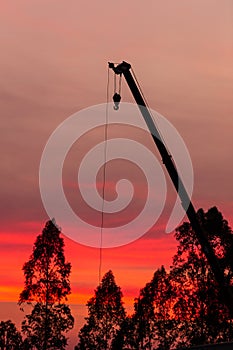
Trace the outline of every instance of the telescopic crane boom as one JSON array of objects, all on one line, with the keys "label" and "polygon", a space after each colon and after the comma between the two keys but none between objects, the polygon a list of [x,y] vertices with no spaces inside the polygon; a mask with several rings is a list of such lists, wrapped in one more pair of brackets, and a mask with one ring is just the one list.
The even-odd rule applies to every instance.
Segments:
[{"label": "telescopic crane boom", "polygon": [[109,63],[109,68],[113,69],[114,73],[118,75],[123,75],[126,81],[137,104],[160,154],[177,193],[179,196],[183,207],[186,211],[187,216],[206,257],[221,291],[222,297],[232,316],[233,316],[233,296],[231,288],[226,282],[223,269],[220,266],[219,262],[209,241],[206,234],[198,221],[197,214],[176,167],[170,154],[161,138],[160,133],[155,123],[135,80],[131,72],[131,65],[124,61],[116,66],[114,63]]}]

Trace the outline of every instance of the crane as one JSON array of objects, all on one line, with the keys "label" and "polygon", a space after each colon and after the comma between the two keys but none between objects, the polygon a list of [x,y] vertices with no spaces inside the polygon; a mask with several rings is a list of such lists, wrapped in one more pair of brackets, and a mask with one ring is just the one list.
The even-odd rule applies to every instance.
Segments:
[{"label": "crane", "polygon": [[[145,100],[134,77],[131,72],[131,65],[124,61],[121,63],[116,65],[113,63],[108,63],[110,70],[111,68],[116,75],[124,76],[125,79],[143,117],[149,130],[153,140],[159,152],[176,191],[180,198],[182,206],[186,212],[187,216],[205,255],[220,289],[223,301],[228,308],[229,312],[233,317],[233,295],[231,287],[226,281],[223,270],[220,265],[217,257],[207,237],[207,235],[200,223],[198,219],[196,211],[192,203],[188,193],[180,176],[171,155],[163,142],[160,132],[154,122],[150,111],[146,104]],[[115,105],[115,109],[118,109],[120,98],[117,93],[113,97]]]}]

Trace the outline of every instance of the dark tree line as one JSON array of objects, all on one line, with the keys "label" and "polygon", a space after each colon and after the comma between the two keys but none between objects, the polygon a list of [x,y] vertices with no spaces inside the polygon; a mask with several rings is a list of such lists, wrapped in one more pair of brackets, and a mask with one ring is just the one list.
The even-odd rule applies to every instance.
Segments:
[{"label": "dark tree line", "polygon": [[[116,284],[114,276],[111,270],[106,273],[101,282],[94,292],[94,296],[87,303],[88,315],[85,323],[80,330],[75,350],[168,350],[186,348],[196,345],[229,341],[233,340],[233,322],[222,299],[219,287],[215,282],[213,275],[190,224],[186,222],[177,228],[175,234],[178,244],[177,250],[169,271],[162,266],[156,270],[151,280],[140,291],[134,302],[134,310],[132,315],[127,315],[122,299],[123,296],[120,287]],[[20,295],[19,302],[22,309],[26,303],[31,310],[24,318],[20,333],[10,320],[0,323],[0,350],[51,350],[66,349],[68,340],[66,333],[74,326],[74,320],[67,302],[67,296],[71,293],[69,278],[71,267],[70,263],[66,262],[64,254],[64,242],[54,221],[50,220],[46,224],[41,234],[37,237],[32,254],[23,267],[25,281],[24,288]],[[226,278],[232,287],[233,280],[233,233],[227,222],[217,208],[213,207],[206,212],[199,210],[198,217],[217,256]]]},{"label": "dark tree line", "polygon": [[[187,348],[196,345],[229,341],[233,341],[233,327],[232,320],[226,307],[221,298],[220,290],[214,279],[213,275],[190,224],[186,222],[176,229],[175,236],[178,242],[177,251],[173,259],[173,263],[168,272],[162,265],[154,274],[152,280],[141,289],[139,295],[135,300],[133,314],[127,316],[123,308],[121,290],[116,286],[111,270],[105,275],[100,285],[95,292],[95,296],[87,303],[88,313],[85,325],[80,329],[78,345],[75,350],[90,350],[94,349],[113,350],[123,350],[127,349],[136,350],[165,350]],[[199,210],[198,217],[218,258],[226,278],[232,287],[233,267],[233,232],[215,206],[206,212]],[[113,283],[117,295],[118,305],[114,318],[112,314],[115,304],[110,297]],[[104,339],[106,318],[108,321],[108,329],[114,331],[108,332],[108,336]],[[109,288],[102,288],[102,285],[109,286]]]}]

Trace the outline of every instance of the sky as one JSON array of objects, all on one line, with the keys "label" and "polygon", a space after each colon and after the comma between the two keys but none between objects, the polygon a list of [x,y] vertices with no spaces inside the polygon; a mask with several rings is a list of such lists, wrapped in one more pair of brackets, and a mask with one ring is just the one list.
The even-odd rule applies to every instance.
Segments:
[{"label": "sky", "polygon": [[[39,187],[39,164],[46,142],[54,130],[71,115],[85,108],[106,102],[107,74],[107,62],[130,62],[151,108],[166,117],[180,133],[189,151],[194,171],[194,190],[192,199],[196,208],[217,206],[232,227],[232,180],[233,176],[232,155],[232,114],[233,110],[232,95],[233,3],[229,0],[187,0],[120,1],[111,3],[107,1],[91,2],[80,1],[23,0],[2,3],[0,17],[0,44],[1,48],[0,69],[1,73],[0,92],[1,116],[1,174],[0,283],[1,319],[7,317],[8,302],[16,302],[23,287],[22,265],[30,256],[33,244],[48,218],[41,199]],[[139,291],[152,277],[154,271],[163,263],[169,269],[177,244],[172,234],[165,234],[164,230],[175,196],[168,178],[166,178],[169,196],[162,215],[152,229],[141,238],[122,247],[103,249],[102,274],[111,269],[123,291],[126,305],[130,308]],[[72,291],[69,301],[73,304],[84,305],[98,284],[99,258],[99,249],[87,247],[71,240],[64,235],[66,256],[72,265],[71,283]],[[127,86],[122,80],[122,102],[134,102]],[[76,159],[72,152],[67,161],[66,174],[72,173]],[[83,140],[82,152],[97,139],[97,133]],[[115,164],[120,178],[120,169],[129,170],[129,165]],[[110,97],[113,92],[113,81],[111,76],[110,83]],[[19,320],[13,310],[8,317]],[[136,203],[140,203],[141,190],[137,194]],[[144,142],[151,147],[149,137]],[[115,217],[116,222],[123,219]],[[122,131],[126,136],[128,130]]]}]

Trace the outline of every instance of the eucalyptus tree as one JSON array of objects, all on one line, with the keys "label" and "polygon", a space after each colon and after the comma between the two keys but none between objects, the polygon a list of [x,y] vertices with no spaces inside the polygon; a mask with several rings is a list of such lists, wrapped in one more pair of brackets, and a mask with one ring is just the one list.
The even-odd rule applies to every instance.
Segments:
[{"label": "eucalyptus tree", "polygon": [[28,344],[34,349],[44,350],[51,349],[65,349],[67,344],[67,337],[63,334],[73,328],[74,321],[69,306],[66,304],[67,298],[71,291],[69,278],[71,270],[71,264],[65,260],[64,249],[64,241],[61,235],[60,229],[56,225],[54,220],[49,220],[46,224],[41,234],[37,236],[32,253],[28,261],[23,265],[23,269],[25,280],[24,288],[20,295],[19,300],[20,305],[27,303],[32,307],[31,313],[26,315],[22,323],[22,331],[26,338]]}]

